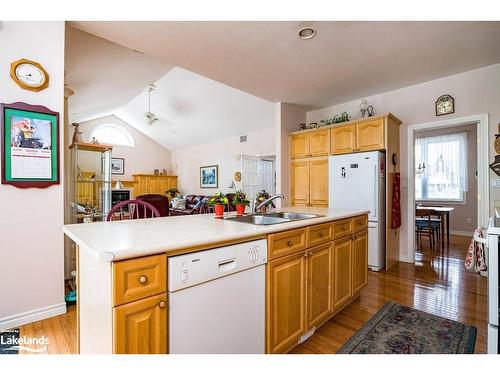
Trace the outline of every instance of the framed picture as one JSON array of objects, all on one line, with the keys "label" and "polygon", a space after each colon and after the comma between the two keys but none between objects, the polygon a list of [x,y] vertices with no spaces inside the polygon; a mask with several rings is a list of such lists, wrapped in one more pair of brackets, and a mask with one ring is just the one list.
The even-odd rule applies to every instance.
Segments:
[{"label": "framed picture", "polygon": [[27,188],[32,187],[43,188],[60,183],[59,149],[59,113],[54,112],[43,106],[18,102],[9,104],[0,104],[1,112],[1,183],[12,185],[19,188]]},{"label": "framed picture", "polygon": [[218,186],[218,165],[213,165],[211,166],[206,166],[200,167],[200,188],[217,188]]},{"label": "framed picture", "polygon": [[124,175],[124,158],[112,158],[111,163],[111,173],[117,175]]}]

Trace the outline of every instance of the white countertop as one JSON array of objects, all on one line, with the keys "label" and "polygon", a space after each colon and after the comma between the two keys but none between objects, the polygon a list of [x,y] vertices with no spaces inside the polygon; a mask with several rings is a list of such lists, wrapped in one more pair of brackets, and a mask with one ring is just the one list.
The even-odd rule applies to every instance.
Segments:
[{"label": "white countertop", "polygon": [[[185,248],[207,245],[224,241],[231,241],[288,230],[368,213],[370,211],[360,210],[303,207],[286,207],[275,211],[282,211],[320,214],[325,216],[316,218],[289,222],[272,225],[255,225],[233,221],[214,218],[213,214],[164,217],[160,218],[64,225],[64,233],[83,249],[87,251],[98,261],[110,261],[130,258],[163,252],[167,253]],[[233,212],[228,216],[234,216]]]}]

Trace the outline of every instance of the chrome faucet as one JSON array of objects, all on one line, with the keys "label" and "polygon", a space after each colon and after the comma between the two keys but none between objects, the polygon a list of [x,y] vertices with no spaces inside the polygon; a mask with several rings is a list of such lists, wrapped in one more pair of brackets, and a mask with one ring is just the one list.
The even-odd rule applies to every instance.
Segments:
[{"label": "chrome faucet", "polygon": [[256,197],[251,203],[251,212],[254,213],[258,212],[259,210],[270,202],[278,198],[284,199],[284,195],[280,194],[276,194],[268,198],[259,204]]}]

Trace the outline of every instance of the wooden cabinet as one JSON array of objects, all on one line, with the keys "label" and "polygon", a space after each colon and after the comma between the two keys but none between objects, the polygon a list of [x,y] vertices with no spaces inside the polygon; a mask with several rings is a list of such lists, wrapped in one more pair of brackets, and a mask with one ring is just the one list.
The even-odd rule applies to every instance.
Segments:
[{"label": "wooden cabinet", "polygon": [[306,308],[306,251],[300,251],[300,252],[274,260],[268,263],[267,268],[267,285],[268,289],[267,298],[267,353],[281,353],[286,352],[296,345],[298,338],[306,332],[306,322],[305,318]]},{"label": "wooden cabinet", "polygon": [[[354,223],[368,217],[364,215],[285,232],[268,235],[268,257],[270,261],[266,267],[266,352],[271,353],[285,353],[298,344],[298,339],[312,330],[317,328],[329,319],[356,296],[367,283],[368,266],[367,261],[367,229],[357,230],[352,228]],[[276,251],[277,248],[283,248],[284,241],[291,238],[296,238],[299,245],[293,252],[294,239],[285,251]],[[341,238],[334,240],[334,228],[346,228],[337,232],[337,235],[343,234]],[[306,232],[306,245],[296,237]]]},{"label": "wooden cabinet", "polygon": [[292,183],[291,190],[291,201],[292,205],[300,205],[305,206],[309,204],[309,161],[292,162],[291,169],[291,179]]},{"label": "wooden cabinet", "polygon": [[171,188],[177,188],[177,176],[148,175],[144,174],[137,174],[133,175],[134,179],[134,195],[136,196],[146,194],[156,194],[165,195],[166,191]]},{"label": "wooden cabinet", "polygon": [[295,135],[290,137],[290,153],[292,159],[299,158],[322,156],[327,156],[330,152],[330,130],[326,129],[312,132]]},{"label": "wooden cabinet", "polygon": [[273,259],[300,251],[306,249],[306,229],[301,228],[299,229],[291,230],[283,232],[272,234],[267,237],[268,247],[269,260]]},{"label": "wooden cabinet", "polygon": [[309,168],[309,205],[313,206],[324,207],[328,206],[328,159],[318,160],[310,161]]},{"label": "wooden cabinet", "polygon": [[335,155],[338,154],[353,153],[356,149],[356,125],[352,125],[342,126],[331,129],[331,153]]},{"label": "wooden cabinet", "polygon": [[310,140],[309,133],[304,133],[306,134],[295,135],[290,138],[290,142],[291,158],[301,158],[309,156],[310,144]]},{"label": "wooden cabinet", "polygon": [[333,310],[332,305],[332,280],[333,276],[332,267],[332,242],[312,248],[308,251],[307,266],[307,321],[307,328],[308,330],[318,326],[328,319]]},{"label": "wooden cabinet", "polygon": [[353,294],[355,295],[360,292],[363,287],[367,285],[368,279],[368,233],[366,229],[364,231],[354,234],[353,239],[353,261]]},{"label": "wooden cabinet", "polygon": [[384,141],[385,137],[384,135],[385,131],[384,120],[382,119],[377,119],[377,120],[358,123],[356,126],[356,150],[361,152],[377,150],[384,149],[385,145]]},{"label": "wooden cabinet", "polygon": [[115,354],[162,354],[167,353],[167,321],[166,294],[161,294],[133,302],[117,307],[113,308],[114,325],[113,350]]},{"label": "wooden cabinet", "polygon": [[291,187],[291,199],[292,205],[301,205],[323,207],[328,207],[328,159],[316,159],[309,161],[298,161],[292,162],[291,175],[292,186]]},{"label": "wooden cabinet", "polygon": [[320,130],[309,133],[309,156],[313,157],[320,156],[325,156],[329,155],[330,151],[330,130]]},{"label": "wooden cabinet", "polygon": [[334,241],[333,246],[333,255],[332,259],[333,265],[332,267],[333,271],[333,310],[336,311],[348,303],[353,295],[352,282],[352,240],[350,236],[346,238]]}]

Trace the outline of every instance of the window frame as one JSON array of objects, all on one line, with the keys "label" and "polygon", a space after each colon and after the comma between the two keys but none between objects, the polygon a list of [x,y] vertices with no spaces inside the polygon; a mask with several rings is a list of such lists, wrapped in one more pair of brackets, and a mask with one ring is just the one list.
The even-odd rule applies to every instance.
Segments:
[{"label": "window frame", "polygon": [[135,139],[129,131],[122,126],[112,123],[104,123],[95,127],[92,131],[90,135],[91,140],[94,136],[101,143],[101,139],[95,134],[101,130],[105,128],[111,128],[114,130],[119,132],[125,136],[129,143],[127,144],[118,143],[112,142],[104,142],[114,146],[129,147],[134,148],[135,146]]}]

